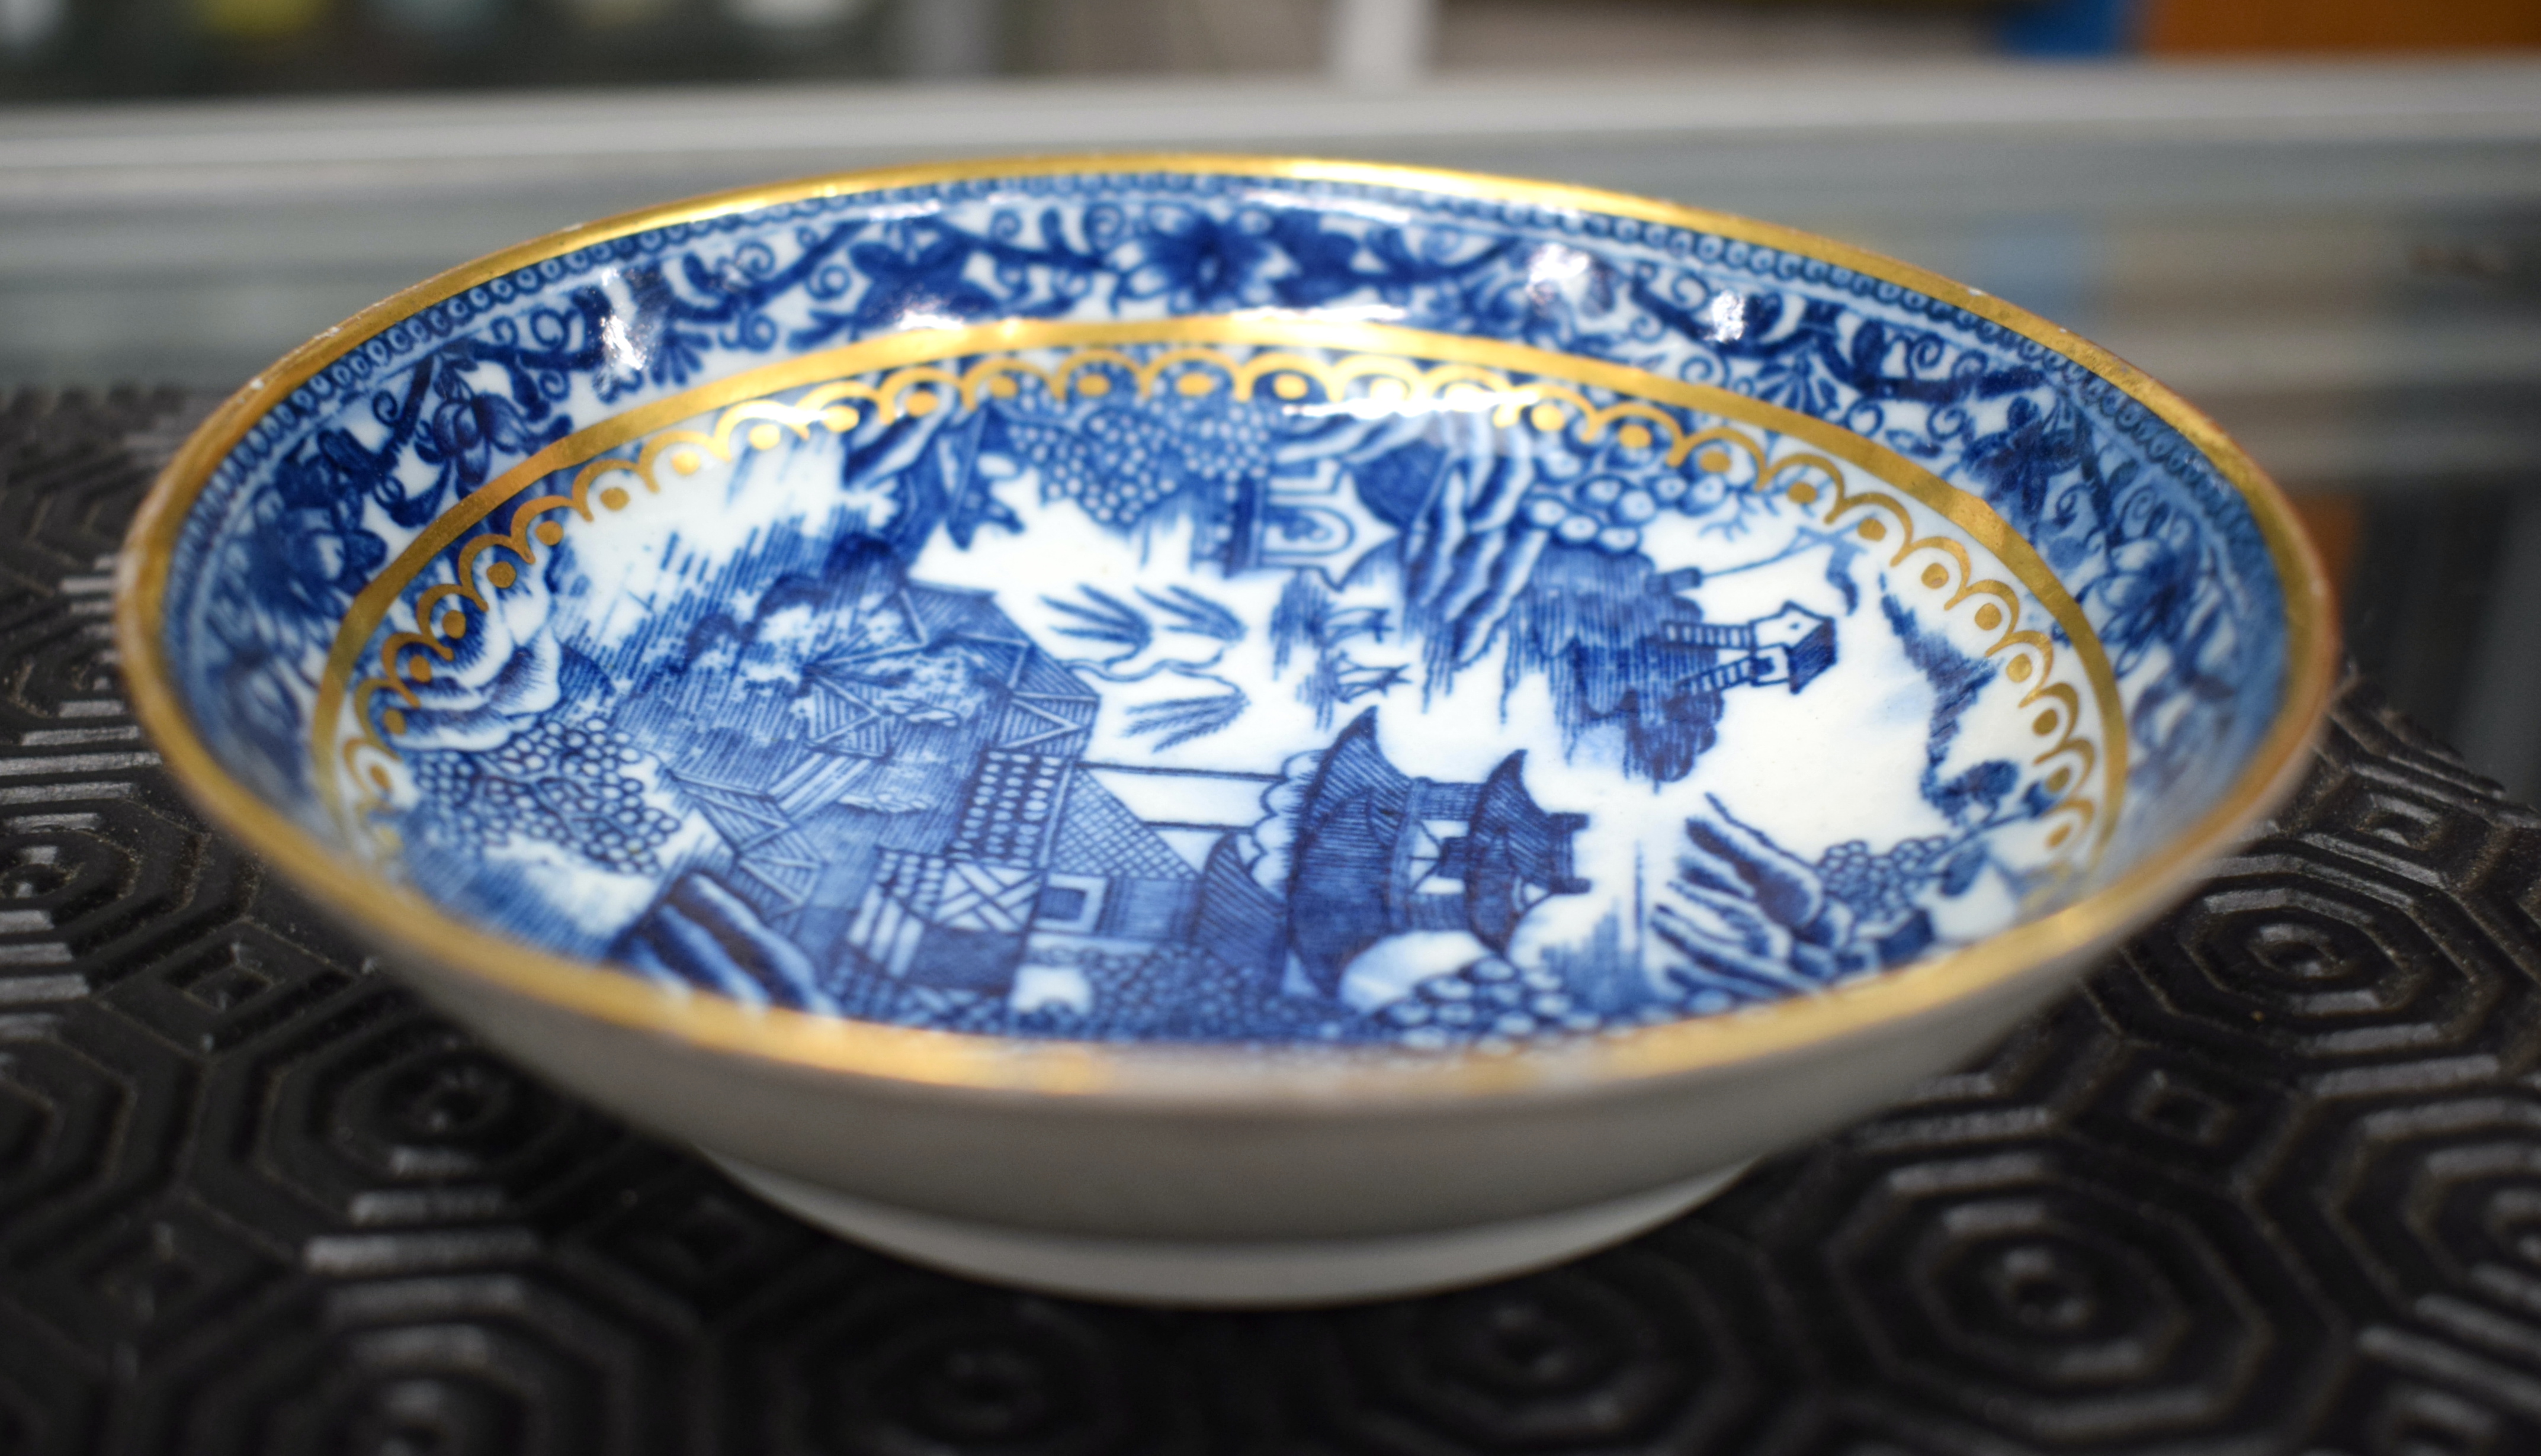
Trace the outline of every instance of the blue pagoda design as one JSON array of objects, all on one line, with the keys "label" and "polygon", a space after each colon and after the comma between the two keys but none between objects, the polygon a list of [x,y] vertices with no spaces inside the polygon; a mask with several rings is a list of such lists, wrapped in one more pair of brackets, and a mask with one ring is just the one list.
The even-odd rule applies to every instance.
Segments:
[{"label": "blue pagoda design", "polygon": [[[861,978],[990,995],[1010,993],[1023,966],[1057,949],[1141,957],[1174,946],[1265,990],[1303,981],[1329,996],[1351,957],[1380,938],[1407,930],[1465,929],[1496,950],[1543,896],[1587,889],[1570,871],[1570,839],[1585,818],[1541,810],[1524,790],[1520,754],[1479,784],[1438,783],[1402,774],[1377,749],[1373,711],[1353,722],[1322,757],[1297,811],[1285,892],[1258,883],[1243,849],[1274,775],[1207,774],[1085,761],[1101,696],[1075,672],[1038,647],[982,593],[909,581],[886,558],[777,584],[746,624],[712,619],[619,711],[618,726],[663,759],[670,784],[713,835],[611,949],[621,960],[660,975],[791,1004],[807,989],[841,996]],[[1189,805],[1211,795],[1224,808],[1209,824],[1166,820],[1155,805]],[[1149,819],[1105,786],[1146,776]]]},{"label": "blue pagoda design", "polygon": [[[751,629],[713,624],[648,691],[632,695],[622,721],[666,762],[672,784],[721,842],[691,864],[682,881],[711,881],[711,890],[676,885],[620,938],[619,955],[709,983],[730,982],[735,962],[786,960],[788,973],[830,987],[864,973],[926,986],[999,992],[1010,986],[1036,935],[1058,934],[1155,943],[1187,937],[1195,919],[1201,872],[1080,767],[1101,699],[1079,676],[1037,647],[984,594],[900,579],[893,563],[869,563],[840,580],[772,590]],[[770,682],[750,672],[759,626],[794,605],[831,625],[797,675]]]},{"label": "blue pagoda design", "polygon": [[1585,893],[1592,886],[1572,871],[1572,838],[1588,821],[1582,814],[1549,812],[1537,805],[1522,783],[1524,751],[1512,753],[1481,784],[1444,783],[1404,775],[1376,745],[1376,713],[1372,708],[1355,719],[1327,750],[1297,811],[1285,909],[1293,954],[1308,979],[1321,991],[1333,992],[1351,958],[1380,939],[1406,931],[1466,931],[1494,951],[1505,949],[1524,915],[1548,896]]},{"label": "blue pagoda design", "polygon": [[1713,694],[1738,685],[1787,684],[1793,694],[1801,691],[1836,661],[1835,627],[1833,620],[1787,601],[1778,613],[1749,623],[1716,624],[1698,621],[1670,621],[1662,624],[1657,642],[1675,654],[1709,654],[1709,664],[1695,669],[1682,680],[1685,689]]}]

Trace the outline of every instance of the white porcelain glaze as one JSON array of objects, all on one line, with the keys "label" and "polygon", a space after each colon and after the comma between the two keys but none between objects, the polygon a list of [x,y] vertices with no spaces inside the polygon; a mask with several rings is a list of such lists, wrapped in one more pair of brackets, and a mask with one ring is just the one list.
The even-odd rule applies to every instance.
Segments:
[{"label": "white porcelain glaze", "polygon": [[1159,158],[1142,164],[990,164],[766,190],[530,243],[363,316],[259,380],[187,446],[137,526],[120,630],[140,711],[190,787],[492,1041],[600,1102],[780,1181],[799,1205],[978,1271],[1139,1297],[1247,1298],[1233,1250],[1343,1245],[1314,1297],[1487,1274],[1620,1230],[1620,1212],[1853,1115],[1972,1051],[2186,882],[2289,779],[2330,681],[2322,589],[2281,499],[2209,424],[2118,362],[1997,302],[1832,243],[1600,193],[1336,164]]}]

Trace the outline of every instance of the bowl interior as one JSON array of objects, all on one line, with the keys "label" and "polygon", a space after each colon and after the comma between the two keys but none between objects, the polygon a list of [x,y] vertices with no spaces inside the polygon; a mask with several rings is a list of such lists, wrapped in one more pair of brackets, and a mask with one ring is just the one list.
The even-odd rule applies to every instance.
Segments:
[{"label": "bowl interior", "polygon": [[1698,1017],[1870,978],[2046,915],[2153,861],[2249,780],[2290,698],[2313,589],[2256,474],[2114,360],[1912,270],[1753,225],[1546,188],[1314,165],[1187,163],[1121,173],[1019,166],[786,189],[534,245],[363,318],[244,402],[169,482],[152,635],[186,732],[291,835],[408,892],[390,902],[683,991],[863,1020],[1038,1038],[1450,1045]]}]

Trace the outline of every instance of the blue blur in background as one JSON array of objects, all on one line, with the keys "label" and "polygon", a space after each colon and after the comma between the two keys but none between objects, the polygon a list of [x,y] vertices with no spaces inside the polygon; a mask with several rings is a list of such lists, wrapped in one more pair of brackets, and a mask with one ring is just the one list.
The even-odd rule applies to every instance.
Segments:
[{"label": "blue blur in background", "polygon": [[2082,57],[2111,55],[2135,49],[2142,0],[2042,0],[2038,3],[2014,5],[2005,12],[1997,32],[2002,48],[2011,54],[2040,57]]}]

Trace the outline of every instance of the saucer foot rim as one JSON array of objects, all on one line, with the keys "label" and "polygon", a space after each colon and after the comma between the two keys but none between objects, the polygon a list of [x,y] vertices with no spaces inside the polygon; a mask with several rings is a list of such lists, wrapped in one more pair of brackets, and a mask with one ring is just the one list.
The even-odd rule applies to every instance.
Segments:
[{"label": "saucer foot rim", "polygon": [[819,1227],[906,1260],[966,1277],[1061,1295],[1119,1302],[1191,1307],[1297,1307],[1377,1299],[1448,1289],[1540,1269],[1629,1239],[1709,1199],[1746,1171],[1746,1161],[1648,1191],[1576,1209],[1438,1232],[1356,1238],[1211,1242],[1102,1237],[1032,1230],[950,1217],[879,1204],[709,1152],[705,1155],[751,1192]]}]

